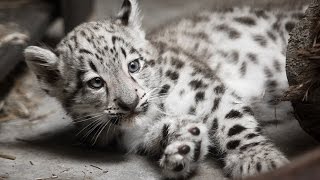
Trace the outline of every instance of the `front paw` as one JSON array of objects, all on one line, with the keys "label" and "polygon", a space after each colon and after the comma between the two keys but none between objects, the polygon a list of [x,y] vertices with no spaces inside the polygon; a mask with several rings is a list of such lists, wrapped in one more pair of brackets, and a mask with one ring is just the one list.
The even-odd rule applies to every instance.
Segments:
[{"label": "front paw", "polygon": [[259,146],[243,151],[239,154],[234,154],[226,156],[226,161],[225,172],[235,179],[239,179],[261,173],[267,172],[273,170],[286,164],[289,162],[285,156],[279,151],[269,144],[269,145],[263,147],[259,147]]},{"label": "front paw", "polygon": [[164,176],[168,178],[184,178],[188,177],[191,173],[195,171],[198,166],[198,163],[203,160],[208,152],[209,141],[206,128],[202,125],[196,124],[189,124],[181,129],[176,135],[177,139],[169,144],[165,149],[162,157],[160,160],[160,166],[162,167]]},{"label": "front paw", "polygon": [[163,168],[163,173],[165,177],[170,178],[184,178],[186,177],[192,172],[196,169],[197,163],[200,157],[201,142],[193,143],[194,142],[189,142],[177,141],[167,146],[161,159],[160,160],[160,167]]}]

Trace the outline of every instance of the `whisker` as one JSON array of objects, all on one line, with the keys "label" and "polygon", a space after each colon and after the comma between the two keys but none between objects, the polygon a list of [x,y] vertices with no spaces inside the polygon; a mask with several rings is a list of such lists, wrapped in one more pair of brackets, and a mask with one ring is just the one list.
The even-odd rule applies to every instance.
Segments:
[{"label": "whisker", "polygon": [[156,90],[160,90],[162,88],[155,88],[151,89],[147,92],[145,93],[147,94],[151,94],[155,92]]},{"label": "whisker", "polygon": [[168,114],[168,113],[163,111],[160,109],[156,107],[155,108],[156,110],[165,115],[169,116],[173,116],[173,114]]},{"label": "whisker", "polygon": [[109,127],[108,127],[106,135],[108,135],[109,130],[111,125],[113,124],[109,123]]},{"label": "whisker", "polygon": [[[103,131],[100,129],[104,129],[105,123],[106,125],[111,122],[111,119],[109,119],[104,123],[102,122],[103,125],[101,126],[95,134],[94,136],[94,138],[97,133],[100,134],[98,136],[101,134],[97,132],[101,131],[99,130]],[[95,141],[96,141],[96,140],[95,139]]]},{"label": "whisker", "polygon": [[102,127],[100,131],[97,135],[94,142],[93,141],[93,145],[96,143],[98,138],[102,132],[108,124],[110,121],[107,121]]},{"label": "whisker", "polygon": [[88,131],[84,134],[82,138],[84,139],[88,139],[87,138],[94,130],[94,128],[95,130],[97,126],[98,127],[100,123],[101,125],[101,122],[96,122],[95,124],[94,122],[94,126],[93,124]]},{"label": "whisker", "polygon": [[72,118],[74,121],[78,121],[77,120],[85,118],[89,116],[92,117],[90,116],[95,116],[100,115],[105,113],[103,112],[98,112],[100,113],[95,113],[87,115],[81,116],[82,117]]},{"label": "whisker", "polygon": [[160,98],[156,97],[152,97],[147,99],[149,100],[147,101],[160,100]]},{"label": "whisker", "polygon": [[159,99],[164,99],[168,97],[166,96],[158,96],[154,95],[156,96],[151,96],[147,99],[156,99],[154,98]]},{"label": "whisker", "polygon": [[[105,115],[106,114],[102,114],[88,118],[80,120],[74,122],[75,124],[78,123],[84,122],[92,119],[99,118]],[[85,117],[84,116],[84,118],[85,118]]]},{"label": "whisker", "polygon": [[84,138],[86,138],[98,127],[103,123],[100,121],[102,119],[98,119],[99,121],[93,126],[94,127],[87,131],[87,132],[84,136]]},{"label": "whisker", "polygon": [[98,119],[95,120],[91,122],[86,126],[79,131],[76,135],[77,136],[83,131],[88,128],[88,127],[92,125],[98,121],[100,120]]},{"label": "whisker", "polygon": [[99,135],[100,130],[103,128],[104,124],[104,123],[102,120],[97,127],[98,128],[95,132],[92,138],[91,139],[91,143],[94,139],[95,140],[92,145],[94,145],[96,140],[95,136],[96,138],[98,133]]},{"label": "whisker", "polygon": [[167,98],[167,94],[157,94],[159,95],[155,95],[148,97],[151,98]]}]

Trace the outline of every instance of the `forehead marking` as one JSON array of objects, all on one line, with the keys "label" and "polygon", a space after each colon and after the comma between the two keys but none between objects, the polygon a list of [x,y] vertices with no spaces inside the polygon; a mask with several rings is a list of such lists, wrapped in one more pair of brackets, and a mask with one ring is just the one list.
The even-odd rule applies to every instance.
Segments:
[{"label": "forehead marking", "polygon": [[121,51],[125,58],[126,58],[127,54],[126,56],[126,52],[121,46]]},{"label": "forehead marking", "polygon": [[93,63],[94,62],[90,61],[89,64],[91,68],[93,71],[97,72],[97,68],[96,67]]},{"label": "forehead marking", "polygon": [[82,49],[84,48],[80,49],[79,48],[79,53],[83,53],[93,55],[93,53],[86,49]]}]

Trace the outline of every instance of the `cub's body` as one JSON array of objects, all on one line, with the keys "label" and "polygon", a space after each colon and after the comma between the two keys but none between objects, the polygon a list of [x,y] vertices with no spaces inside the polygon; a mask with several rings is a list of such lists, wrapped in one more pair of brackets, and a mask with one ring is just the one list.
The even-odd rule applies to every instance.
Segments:
[{"label": "cub's body", "polygon": [[[107,21],[86,23],[78,27],[66,36],[53,52],[36,47],[28,47],[25,52],[28,65],[36,74],[42,88],[61,103],[79,128],[79,132],[88,142],[106,144],[115,140],[130,152],[143,152],[160,157],[160,164],[166,177],[175,178],[188,176],[208,154],[209,148],[215,148],[223,161],[225,173],[237,178],[271,170],[285,164],[287,160],[262,133],[256,117],[263,121],[285,119],[291,109],[288,103],[276,103],[275,99],[280,96],[287,86],[285,71],[285,51],[289,32],[300,14],[296,12],[288,12],[284,14],[253,10],[246,8],[217,13],[203,12],[192,18],[186,18],[150,34],[146,37],[140,26],[139,12],[137,4],[134,0],[125,0],[117,18]],[[264,116],[254,116],[254,111]]]}]

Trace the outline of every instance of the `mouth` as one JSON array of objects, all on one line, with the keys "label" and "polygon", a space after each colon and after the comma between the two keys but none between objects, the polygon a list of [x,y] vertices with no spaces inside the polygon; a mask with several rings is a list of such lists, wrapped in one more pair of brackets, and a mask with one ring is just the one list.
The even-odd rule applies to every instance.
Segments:
[{"label": "mouth", "polygon": [[122,122],[132,122],[135,118],[137,116],[141,113],[145,112],[147,111],[149,106],[149,102],[147,100],[140,105],[140,108],[136,109],[133,111],[117,113],[109,113],[110,122],[114,125],[120,126]]},{"label": "mouth", "polygon": [[115,125],[120,125],[120,120],[118,116],[111,116],[110,118],[110,122]]},{"label": "mouth", "polygon": [[115,113],[113,114],[109,114],[110,122],[115,125],[120,125],[120,123],[124,117],[126,115],[123,113]]},{"label": "mouth", "polygon": [[112,114],[108,117],[110,117],[110,122],[114,125],[120,126],[122,122],[131,122],[134,118],[135,117],[140,113],[137,112],[131,112],[127,114],[122,113],[120,114],[121,113],[116,114]]}]

